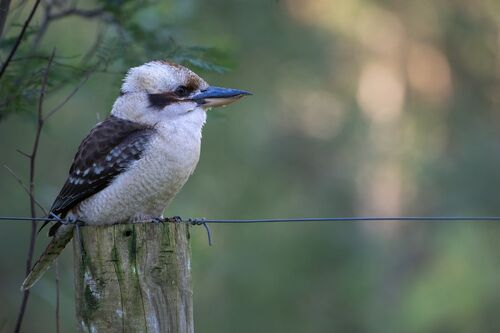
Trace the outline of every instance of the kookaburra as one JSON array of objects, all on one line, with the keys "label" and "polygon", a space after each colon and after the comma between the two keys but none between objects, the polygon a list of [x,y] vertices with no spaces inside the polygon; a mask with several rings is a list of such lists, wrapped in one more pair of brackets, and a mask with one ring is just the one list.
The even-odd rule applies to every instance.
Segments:
[{"label": "kookaburra", "polygon": [[[102,224],[134,220],[158,219],[193,172],[199,160],[202,130],[206,120],[206,112],[210,107],[226,105],[249,93],[245,91],[210,86],[199,76],[187,68],[167,61],[153,61],[130,69],[124,79],[120,94],[113,105],[110,117],[95,126],[79,146],[67,179],[50,210],[51,214],[70,221],[83,221],[87,224]],[[57,221],[50,229],[49,235],[54,237],[23,283],[21,290],[30,289],[49,267],[73,236],[74,223],[63,224]]]}]

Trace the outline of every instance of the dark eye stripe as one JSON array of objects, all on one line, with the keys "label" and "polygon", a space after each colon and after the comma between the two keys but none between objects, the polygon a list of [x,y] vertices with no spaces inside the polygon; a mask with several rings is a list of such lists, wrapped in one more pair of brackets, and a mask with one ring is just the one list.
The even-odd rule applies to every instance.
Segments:
[{"label": "dark eye stripe", "polygon": [[148,94],[148,97],[150,104],[151,107],[159,108],[163,108],[169,105],[178,101],[177,97],[171,94],[167,93],[162,93],[164,94]]}]

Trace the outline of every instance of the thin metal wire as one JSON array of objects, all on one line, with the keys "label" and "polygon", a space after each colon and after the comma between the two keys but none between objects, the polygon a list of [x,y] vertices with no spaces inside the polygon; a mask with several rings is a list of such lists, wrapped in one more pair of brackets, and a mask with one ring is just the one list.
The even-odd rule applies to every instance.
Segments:
[{"label": "thin metal wire", "polygon": [[[376,222],[400,221],[441,222],[492,221],[500,221],[500,216],[395,216],[393,217],[389,216],[377,217],[370,216],[366,217],[330,217],[308,218],[281,218],[259,219],[218,219],[192,218],[184,219],[176,217],[174,222],[169,218],[164,219],[165,222],[184,223],[192,225],[203,225],[207,233],[208,243],[210,247],[212,244],[212,233],[208,223],[229,224],[271,223],[285,223],[308,222],[363,222],[361,221]],[[0,216],[0,220],[21,221],[38,221],[36,222],[57,221],[64,224],[77,222],[77,233],[79,234],[78,226],[85,225],[85,221],[71,221],[59,218],[53,215],[52,217],[41,217],[37,218],[10,216]]]},{"label": "thin metal wire", "polygon": [[386,216],[380,217],[330,217],[308,218],[282,218],[260,219],[203,219],[205,218],[197,219],[188,219],[188,222],[197,222],[198,220],[204,223],[271,223],[304,222],[328,222],[371,221],[430,221],[428,222],[437,221],[500,221],[500,216],[420,216],[402,216],[390,217]]},{"label": "thin metal wire", "polygon": [[39,217],[35,218],[29,217],[6,216],[0,216],[0,220],[17,221],[33,221],[38,222],[57,221],[62,222],[63,220],[58,218],[52,217]]},{"label": "thin metal wire", "polygon": [[211,230],[207,223],[205,218],[188,218],[186,222],[192,225],[203,225],[207,233],[208,242],[209,246],[212,246],[212,235]]},{"label": "thin metal wire", "polygon": [[[384,216],[380,217],[376,216],[363,216],[361,217],[316,217],[286,218],[252,219],[216,219],[196,218],[180,219],[178,222],[186,223],[194,225],[204,225],[210,223],[218,223],[222,224],[227,223],[243,224],[254,223],[265,223],[310,222],[329,222],[380,221],[430,221],[428,222],[438,221],[500,221],[500,216]],[[52,221],[57,221],[65,223],[69,221],[55,217],[37,217],[37,218],[13,216],[0,216],[0,220],[21,221],[35,221],[39,222]],[[84,225],[85,225],[85,221],[77,221]]]}]

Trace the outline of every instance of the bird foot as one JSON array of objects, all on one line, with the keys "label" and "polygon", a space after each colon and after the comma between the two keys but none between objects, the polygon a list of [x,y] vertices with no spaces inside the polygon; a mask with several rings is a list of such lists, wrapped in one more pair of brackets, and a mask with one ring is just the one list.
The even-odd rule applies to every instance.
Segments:
[{"label": "bird foot", "polygon": [[61,224],[66,225],[77,224],[78,220],[75,216],[67,216],[66,218],[58,220]]},{"label": "bird foot", "polygon": [[153,223],[160,224],[158,223],[164,224],[165,222],[165,218],[161,217],[153,217],[152,219],[152,223]]},{"label": "bird foot", "polygon": [[168,217],[164,219],[166,222],[177,223],[181,223],[183,221],[181,217],[179,216],[174,216],[172,217]]}]

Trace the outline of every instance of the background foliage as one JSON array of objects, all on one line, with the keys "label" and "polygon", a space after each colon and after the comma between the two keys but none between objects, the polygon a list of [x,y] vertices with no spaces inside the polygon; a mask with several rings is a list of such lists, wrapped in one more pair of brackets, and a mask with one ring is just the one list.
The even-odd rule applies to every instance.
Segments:
[{"label": "background foliage", "polygon": [[[107,13],[99,19],[70,16],[53,22],[35,48],[37,32],[43,24],[43,10],[37,15],[17,57],[46,57],[57,46],[56,63],[51,74],[47,110],[59,104],[88,73],[93,73],[74,98],[48,122],[43,134],[38,169],[37,197],[48,208],[61,186],[78,143],[98,119],[104,119],[118,93],[121,77],[127,67],[155,58],[168,58],[188,64],[213,84],[251,90],[255,95],[223,110],[212,110],[204,132],[203,153],[196,173],[166,213],[171,215],[225,218],[380,215],[477,215],[498,214],[500,147],[500,5],[494,0],[444,2],[375,0],[184,1],[140,2],[115,0],[84,4],[90,8],[102,8]],[[212,226],[215,245],[209,248],[202,228],[193,230],[193,263],[196,328],[204,332],[472,332],[498,332],[500,299],[499,225],[492,223],[376,223]],[[16,61],[9,74],[0,81],[0,136],[1,162],[26,176],[26,160],[14,150],[30,150],[37,88],[46,61]],[[3,223],[0,227],[0,331],[11,332],[19,303],[29,229],[28,224]],[[33,289],[24,327],[26,332],[54,332],[54,282],[52,273]],[[0,213],[7,215],[27,215],[28,198],[7,171],[0,171]],[[66,249],[61,267],[63,332],[74,332],[71,251]],[[14,13],[1,43],[15,36],[31,4],[13,1]],[[1,44],[2,62],[8,49]]]}]

